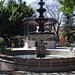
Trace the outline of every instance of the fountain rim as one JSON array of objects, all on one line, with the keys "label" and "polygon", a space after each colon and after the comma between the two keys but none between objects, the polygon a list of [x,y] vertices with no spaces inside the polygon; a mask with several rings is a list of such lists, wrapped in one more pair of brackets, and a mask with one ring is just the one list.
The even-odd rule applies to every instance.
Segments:
[{"label": "fountain rim", "polygon": [[29,32],[29,34],[54,34],[55,35],[53,32]]},{"label": "fountain rim", "polygon": [[[32,25],[32,24],[30,24],[31,21],[34,21],[36,24],[33,24],[33,25],[39,26],[39,23],[34,20],[40,19],[39,20],[45,19],[44,20],[48,20],[47,22],[44,23],[44,26],[55,25],[57,23],[57,20],[53,18],[38,18],[38,17],[37,18],[31,17],[30,18],[29,17],[25,17],[24,19],[22,19],[23,25],[28,23],[29,25]],[[54,22],[52,24],[46,24],[47,22]],[[46,25],[45,25],[46,24]]]},{"label": "fountain rim", "polygon": [[47,58],[43,57],[39,58],[41,57],[36,58],[24,57],[26,58],[12,56],[10,55],[6,55],[2,54],[1,53],[0,58],[4,58],[8,59],[6,58],[15,59],[20,59],[25,60],[26,59],[33,60],[31,59],[39,60],[43,59],[41,60],[47,59],[49,60],[56,59],[54,60],[58,59],[56,60],[61,59],[67,59],[65,58],[71,59],[71,58],[75,59],[75,57],[73,56],[67,57],[55,58]]}]

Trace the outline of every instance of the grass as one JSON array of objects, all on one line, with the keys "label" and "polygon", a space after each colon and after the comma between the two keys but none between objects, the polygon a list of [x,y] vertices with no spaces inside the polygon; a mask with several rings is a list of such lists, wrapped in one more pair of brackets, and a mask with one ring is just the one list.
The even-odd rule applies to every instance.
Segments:
[{"label": "grass", "polygon": [[12,48],[3,48],[1,49],[0,47],[0,50],[10,50]]},{"label": "grass", "polygon": [[5,50],[10,50],[12,48],[5,48]]}]

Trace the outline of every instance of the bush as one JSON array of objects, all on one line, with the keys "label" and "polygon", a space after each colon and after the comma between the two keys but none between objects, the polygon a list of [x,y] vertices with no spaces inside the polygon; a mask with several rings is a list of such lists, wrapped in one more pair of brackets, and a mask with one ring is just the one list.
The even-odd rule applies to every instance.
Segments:
[{"label": "bush", "polygon": [[0,39],[0,46],[3,42],[4,40],[1,36]]},{"label": "bush", "polygon": [[68,41],[65,45],[66,47],[70,47],[70,43]]},{"label": "bush", "polygon": [[0,39],[0,54],[3,47],[3,44],[4,40],[1,36]]},{"label": "bush", "polygon": [[0,39],[0,48],[2,48],[2,43],[3,45],[4,40],[1,36]]}]

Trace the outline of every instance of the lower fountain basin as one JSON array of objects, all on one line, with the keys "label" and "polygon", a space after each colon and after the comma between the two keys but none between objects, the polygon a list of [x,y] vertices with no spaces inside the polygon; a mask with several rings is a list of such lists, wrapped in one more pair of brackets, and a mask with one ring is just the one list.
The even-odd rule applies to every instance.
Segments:
[{"label": "lower fountain basin", "polygon": [[[14,57],[26,58],[37,58],[37,55],[17,55]],[[54,55],[45,55],[45,58],[64,58],[64,56]],[[43,56],[43,58],[44,58],[44,57]]]},{"label": "lower fountain basin", "polygon": [[[2,69],[7,69],[5,70],[9,69],[20,71],[34,72],[38,72],[42,73],[40,72],[44,73],[45,71],[45,73],[50,72],[60,72],[65,71],[63,72],[68,71],[75,71],[75,56],[69,54],[72,52],[67,48],[58,48],[56,49],[50,49],[48,50],[47,48],[46,52],[46,56],[42,58],[36,58],[36,53],[37,55],[36,50],[37,49],[33,50],[18,50],[20,49],[10,51],[6,53],[9,53],[11,55],[0,55],[0,62]],[[13,55],[14,53],[14,56],[9,56],[12,55]],[[7,52],[3,52],[5,53]],[[31,54],[33,55],[30,55]],[[56,55],[57,54],[59,55]]]},{"label": "lower fountain basin", "polygon": [[58,72],[75,71],[75,57],[71,57],[59,58],[53,58],[55,57],[51,58],[23,58],[11,56],[4,55],[0,55],[0,64],[1,64],[0,68],[1,70],[5,70],[6,69],[7,70],[12,69],[14,71],[22,71],[31,72],[35,72],[40,73],[38,72],[43,73]]}]

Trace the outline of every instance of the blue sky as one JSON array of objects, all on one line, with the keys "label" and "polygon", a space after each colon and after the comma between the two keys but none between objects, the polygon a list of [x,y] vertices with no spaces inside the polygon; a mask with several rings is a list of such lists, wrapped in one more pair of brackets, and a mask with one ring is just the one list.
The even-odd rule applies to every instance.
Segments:
[{"label": "blue sky", "polygon": [[[38,0],[22,0],[25,1],[27,4],[28,6],[31,2],[36,1]],[[5,3],[9,2],[7,1],[9,0],[5,0]],[[20,0],[15,0],[18,1]],[[51,1],[53,0],[48,0]],[[0,0],[0,1],[1,1],[2,0]],[[40,1],[41,0],[39,0],[39,1]]]},{"label": "blue sky", "polygon": [[26,4],[29,4],[34,1],[37,1],[35,0],[25,0],[24,1],[28,3]]},{"label": "blue sky", "polygon": [[[34,1],[37,1],[35,0],[22,0],[28,3],[26,4],[29,4]],[[8,2],[8,0],[4,0],[7,2]],[[15,0],[17,1],[19,0]],[[2,0],[0,0],[0,1],[1,1]]]}]

